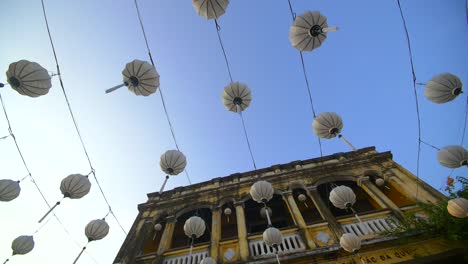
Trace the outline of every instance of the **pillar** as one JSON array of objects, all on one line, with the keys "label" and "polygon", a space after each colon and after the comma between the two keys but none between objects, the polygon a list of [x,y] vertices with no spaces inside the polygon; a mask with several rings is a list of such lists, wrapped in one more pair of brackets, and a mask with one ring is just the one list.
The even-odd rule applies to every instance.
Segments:
[{"label": "pillar", "polygon": [[176,220],[175,216],[168,216],[166,219],[166,223],[161,238],[159,246],[157,251],[157,255],[162,256],[164,252],[168,250],[170,248],[174,231]]},{"label": "pillar", "polygon": [[321,198],[319,192],[318,194],[317,186],[313,186],[308,188],[308,193],[310,196],[317,209],[321,215],[323,219],[327,221],[330,229],[334,235],[334,237],[335,241],[339,241],[340,237],[344,233],[342,228],[340,224],[338,223],[326,204]]},{"label": "pillar", "polygon": [[292,193],[292,191],[288,191],[283,193],[286,197],[287,198],[287,202],[291,210],[296,223],[297,223],[298,228],[302,231],[305,236],[308,247],[312,249],[316,248],[312,235],[308,232],[306,223],[299,209]]},{"label": "pillar", "polygon": [[216,207],[212,212],[212,217],[211,238],[211,243],[210,256],[218,263],[221,261],[218,259],[219,251],[219,244],[221,237],[222,227],[221,222],[222,224],[221,213],[221,207]]},{"label": "pillar", "polygon": [[247,232],[245,218],[244,210],[244,206],[243,202],[238,202],[234,204],[236,209],[236,216],[238,232],[238,240],[240,256],[242,261],[247,261],[249,257],[249,253],[247,237]]}]

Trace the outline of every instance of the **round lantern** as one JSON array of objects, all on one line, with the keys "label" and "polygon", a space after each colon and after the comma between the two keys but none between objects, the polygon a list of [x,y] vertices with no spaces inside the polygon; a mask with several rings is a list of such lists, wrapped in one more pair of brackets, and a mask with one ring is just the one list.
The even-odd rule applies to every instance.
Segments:
[{"label": "round lantern", "polygon": [[272,209],[269,207],[262,207],[260,210],[260,216],[263,218],[267,218],[266,212],[267,213],[268,211],[268,216],[271,217],[272,217]]},{"label": "round lantern", "polygon": [[216,262],[213,258],[209,257],[205,257],[200,263],[201,264],[216,264]]},{"label": "round lantern", "polygon": [[259,203],[265,203],[272,199],[273,197],[274,191],[273,187],[270,182],[264,181],[258,181],[252,185],[250,190],[250,194],[253,200]]},{"label": "round lantern", "polygon": [[51,82],[51,78],[47,70],[37,63],[25,60],[21,60],[10,64],[7,72],[6,73],[8,82],[13,89],[22,95],[25,95],[31,97],[38,97],[47,94],[52,86]]},{"label": "round lantern", "polygon": [[158,223],[154,225],[154,230],[157,232],[162,230],[162,225],[159,223]]},{"label": "round lantern", "polygon": [[265,243],[269,246],[275,248],[276,250],[281,243],[282,243],[283,237],[281,232],[279,229],[272,227],[268,227],[263,233],[263,239]]},{"label": "round lantern", "polygon": [[94,241],[102,239],[108,235],[109,231],[109,226],[105,220],[103,219],[97,219],[91,221],[86,225],[85,230],[85,234],[88,239],[89,242]]},{"label": "round lantern", "polygon": [[252,100],[251,90],[244,84],[238,82],[234,82],[225,87],[222,96],[222,101],[226,109],[233,112],[239,113],[245,110],[250,104]]},{"label": "round lantern", "polygon": [[7,179],[4,179],[0,180],[0,201],[8,202],[9,201],[13,200],[19,196],[21,189],[19,183],[19,181],[15,181]]},{"label": "round lantern", "polygon": [[340,134],[343,127],[343,122],[340,116],[333,112],[323,112],[318,115],[313,121],[312,125],[313,131],[318,137],[328,139],[333,138]]},{"label": "round lantern", "polygon": [[457,168],[463,166],[468,166],[468,151],[461,146],[453,145],[452,146],[448,146],[443,148],[439,150],[437,158],[440,164],[446,167],[451,168]]},{"label": "round lantern", "polygon": [[376,185],[380,187],[384,186],[385,182],[384,179],[380,178],[377,178],[375,181]]},{"label": "round lantern", "polygon": [[127,86],[129,90],[138,96],[148,96],[152,94],[156,91],[160,84],[160,77],[158,73],[153,65],[145,61],[138,60],[134,60],[131,62],[127,63],[125,68],[122,72],[123,78],[123,83],[107,90],[106,89],[106,93],[112,92],[124,86]]},{"label": "round lantern", "polygon": [[289,38],[290,41],[293,46],[300,51],[310,51],[319,47],[320,47],[327,37],[327,33],[337,31],[337,27],[328,27],[326,17],[317,11],[312,12],[308,11],[303,14],[296,17],[292,26],[290,27]]},{"label": "round lantern", "polygon": [[35,244],[32,236],[28,236],[25,235],[17,237],[12,243],[11,247],[13,251],[13,255],[24,255],[28,253],[33,250]]},{"label": "round lantern", "polygon": [[228,207],[229,208],[225,208],[224,213],[225,215],[230,216],[232,214],[232,210]]},{"label": "round lantern", "polygon": [[356,196],[351,188],[343,185],[342,186],[338,186],[332,189],[332,190],[329,195],[329,199],[335,207],[342,209],[348,209],[352,207],[352,206],[356,201]]},{"label": "round lantern", "polygon": [[340,246],[346,251],[352,253],[357,253],[357,252],[361,247],[361,239],[356,235],[352,233],[346,233],[342,235],[340,239]]},{"label": "round lantern", "polygon": [[464,218],[468,217],[468,200],[464,198],[457,198],[449,200],[447,208],[448,212],[453,216],[459,218]]},{"label": "round lantern", "polygon": [[462,83],[460,79],[456,76],[452,74],[448,73],[443,73],[445,74],[436,75],[426,84],[424,92],[426,97],[431,101],[435,103],[440,104],[448,102],[454,100],[458,95],[462,93]]},{"label": "round lantern", "polygon": [[298,196],[298,200],[301,202],[305,202],[306,200],[306,196],[303,194],[299,194]]},{"label": "round lantern", "polygon": [[176,175],[180,174],[185,168],[187,164],[187,161],[185,155],[181,152],[177,150],[169,150],[160,156],[160,166],[161,168],[166,174],[175,176]]},{"label": "round lantern", "polygon": [[206,228],[205,223],[205,221],[201,218],[197,216],[193,216],[186,220],[186,221],[183,228],[186,235],[190,238],[197,238],[201,237],[204,233]]},{"label": "round lantern", "polygon": [[[88,177],[80,174],[71,174],[63,179],[61,182],[60,189],[63,195],[62,201],[64,198],[75,199],[79,199],[83,197],[90,192],[91,184]],[[61,201],[58,201],[39,221],[40,224],[57,206],[61,204]]]},{"label": "round lantern", "polygon": [[223,15],[224,14],[229,3],[229,0],[192,0],[193,7],[194,7],[198,15],[199,15],[207,19],[216,19]]}]

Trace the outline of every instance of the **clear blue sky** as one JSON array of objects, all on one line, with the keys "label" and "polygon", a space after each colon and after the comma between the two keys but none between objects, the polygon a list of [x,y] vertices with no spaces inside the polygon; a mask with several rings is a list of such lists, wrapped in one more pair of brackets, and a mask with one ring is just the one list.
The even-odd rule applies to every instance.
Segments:
[{"label": "clear blue sky", "polygon": [[[50,24],[62,70],[62,76],[97,174],[115,212],[128,231],[137,213],[137,204],[146,201],[146,193],[158,190],[165,176],[159,168],[159,157],[165,150],[174,148],[159,96],[137,97],[124,89],[105,96],[104,90],[121,82],[121,72],[126,63],[134,59],[149,60],[132,0],[72,1],[46,0]],[[341,114],[345,124],[343,134],[358,148],[376,146],[378,151],[392,151],[395,160],[414,173],[416,168],[417,134],[415,106],[406,41],[396,1],[316,1],[292,0],[297,14],[316,9],[327,16],[329,26],[339,26],[340,31],[329,35],[321,48],[304,54],[317,112],[333,111]],[[229,81],[213,22],[198,16],[189,1],[159,1],[139,0],[140,7],[170,113],[181,149],[188,158],[188,171],[194,183],[253,169],[247,150],[238,116],[225,110],[221,102],[221,91]],[[221,32],[235,81],[246,83],[252,90],[253,102],[244,114],[258,168],[319,156],[317,141],[311,129],[312,118],[298,53],[289,43],[288,32],[292,23],[287,1],[238,1],[231,2],[225,15],[220,18]],[[34,99],[21,96],[7,87],[0,91],[6,102],[13,128],[33,175],[51,203],[61,198],[59,187],[61,179],[72,173],[88,174],[89,170],[57,81],[55,77],[49,95]],[[417,82],[427,82],[435,73],[452,72],[468,84],[468,29],[463,0],[402,0],[413,47]],[[0,4],[1,16],[0,71],[6,71],[10,63],[22,59],[34,60],[53,72],[55,67],[42,16],[40,1],[4,0]],[[0,203],[0,262],[9,256],[10,243],[16,236],[33,232],[38,227],[36,222],[47,209],[30,181],[22,182],[22,195],[11,203]],[[447,104],[435,105],[424,98],[423,87],[419,88],[423,138],[439,147],[460,143],[466,94]],[[29,255],[14,257],[11,263],[71,263],[80,250],[62,230],[55,220],[51,220],[35,237],[36,247]],[[55,211],[81,245],[85,244],[84,227],[90,220],[103,217],[108,210],[94,181],[91,193],[80,200],[67,200]],[[88,252],[99,263],[111,263],[124,239],[124,235],[114,220],[109,218],[111,229],[109,236],[88,246]],[[0,178],[20,179],[26,174],[11,139],[0,141]],[[441,189],[450,170],[439,165],[433,149],[422,146],[420,178]],[[323,141],[324,155],[349,151],[343,143],[337,139]],[[185,174],[170,179],[167,189],[187,184]],[[0,116],[0,137],[8,133],[5,119]],[[79,263],[95,263],[88,255],[84,255]],[[453,175],[466,175],[466,169],[458,169]]]}]

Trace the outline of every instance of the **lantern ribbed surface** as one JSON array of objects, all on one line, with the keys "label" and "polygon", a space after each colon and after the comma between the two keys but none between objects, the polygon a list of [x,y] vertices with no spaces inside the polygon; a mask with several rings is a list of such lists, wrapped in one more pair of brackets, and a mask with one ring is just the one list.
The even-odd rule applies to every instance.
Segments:
[{"label": "lantern ribbed surface", "polygon": [[229,208],[225,208],[224,213],[224,214],[228,216],[232,214],[232,210]]},{"label": "lantern ribbed surface", "polygon": [[154,93],[160,85],[160,76],[153,65],[145,61],[137,60],[127,63],[125,68],[122,72],[124,85],[125,84],[131,92],[138,96],[148,96]]},{"label": "lantern ribbed surface", "polygon": [[459,167],[468,165],[468,151],[461,146],[455,145],[451,145],[453,146],[447,146],[439,150],[437,157],[438,160],[440,164],[446,167],[451,168],[457,168]]},{"label": "lantern ribbed surface", "polygon": [[274,191],[273,187],[270,182],[264,181],[258,181],[252,185],[250,190],[250,194],[253,200],[259,203],[266,202],[272,199],[273,197]]},{"label": "lantern ribbed surface", "polygon": [[102,239],[108,235],[109,231],[109,226],[105,220],[99,219],[98,219],[90,221],[86,226],[85,229],[85,234],[89,241],[93,241]]},{"label": "lantern ribbed surface", "polygon": [[21,189],[18,181],[14,181],[9,179],[4,179],[0,180],[0,201],[8,202],[9,201],[13,200],[18,197],[21,191]]},{"label": "lantern ribbed surface", "polygon": [[313,121],[312,125],[313,131],[318,137],[328,139],[336,137],[340,133],[343,128],[343,122],[340,116],[333,112],[323,112],[318,115]]},{"label": "lantern ribbed surface", "polygon": [[329,199],[335,207],[342,209],[346,209],[352,206],[356,201],[356,196],[351,188],[347,186],[342,185],[334,188],[332,190],[329,195]]},{"label": "lantern ribbed surface", "polygon": [[204,233],[206,228],[205,221],[201,218],[197,216],[193,216],[186,220],[186,221],[183,228],[185,233],[188,237],[192,237],[194,236],[197,238],[201,237]]},{"label": "lantern ribbed surface", "polygon": [[216,19],[223,15],[226,11],[227,7],[229,3],[229,0],[192,0],[192,3],[194,8],[198,15],[199,15],[207,19]]},{"label": "lantern ribbed surface", "polygon": [[52,86],[51,81],[51,77],[46,69],[37,63],[26,60],[22,60],[10,64],[7,73],[6,71],[7,80],[11,87],[16,91],[22,95],[25,95],[31,97],[38,97],[47,94]]},{"label": "lantern ribbed surface", "polygon": [[445,74],[436,75],[426,84],[424,92],[426,97],[431,101],[438,104],[449,102],[455,99],[458,95],[462,93],[462,83],[460,79],[456,76],[452,74],[448,73],[443,73]]},{"label": "lantern ribbed surface", "polygon": [[79,174],[73,174],[64,178],[61,182],[60,189],[64,197],[72,199],[78,199],[83,197],[90,192],[91,184],[91,183],[88,178],[89,177]]},{"label": "lantern ribbed surface", "polygon": [[317,11],[307,11],[301,15],[296,17],[293,24],[290,28],[289,35],[289,39],[292,45],[293,46],[300,51],[311,51],[316,48],[320,47],[327,37],[327,33],[321,30],[328,27],[326,17]]},{"label": "lantern ribbed surface", "polygon": [[28,236],[24,235],[20,236],[13,240],[12,245],[11,247],[13,251],[13,255],[23,255],[28,253],[33,250],[35,244],[32,236]]},{"label": "lantern ribbed surface", "polygon": [[447,207],[448,212],[453,216],[459,218],[464,218],[468,217],[468,200],[460,197],[461,198],[456,198],[449,200]]},{"label": "lantern ribbed surface", "polygon": [[346,233],[342,235],[340,239],[340,246],[346,251],[352,253],[356,253],[361,247],[361,240],[358,236],[353,233]]},{"label": "lantern ribbed surface", "polygon": [[187,161],[185,155],[181,152],[177,150],[169,150],[160,156],[160,166],[161,168],[166,174],[171,175],[177,175],[182,172],[185,168],[187,164]]},{"label": "lantern ribbed surface", "polygon": [[246,85],[238,82],[234,82],[225,87],[222,94],[222,101],[225,107],[228,111],[235,112],[241,112],[245,110],[250,104],[252,100],[252,96],[251,91]]},{"label": "lantern ribbed surface", "polygon": [[200,263],[201,264],[216,264],[216,262],[213,258],[209,257],[205,257]]},{"label": "lantern ribbed surface", "polygon": [[268,227],[263,233],[263,240],[268,246],[273,247],[278,246],[282,243],[283,237],[281,232],[279,229],[272,227]]}]

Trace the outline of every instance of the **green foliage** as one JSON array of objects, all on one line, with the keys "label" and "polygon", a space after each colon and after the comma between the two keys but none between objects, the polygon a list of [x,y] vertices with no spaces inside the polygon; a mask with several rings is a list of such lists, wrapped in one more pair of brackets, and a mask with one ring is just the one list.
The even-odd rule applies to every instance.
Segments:
[{"label": "green foliage", "polygon": [[[385,233],[385,235],[400,237],[405,237],[414,234],[418,234],[431,237],[438,236],[454,241],[458,241],[468,243],[468,218],[461,219],[452,216],[448,213],[447,208],[448,201],[443,201],[437,204],[432,204],[418,203],[418,205],[425,213],[407,213],[402,221],[397,222],[392,219],[388,219],[397,226],[394,230]],[[454,192],[454,183],[453,179],[449,178],[446,190],[449,192],[449,199],[460,197],[468,199],[468,179],[460,176],[456,178],[461,185],[460,190]]]}]

